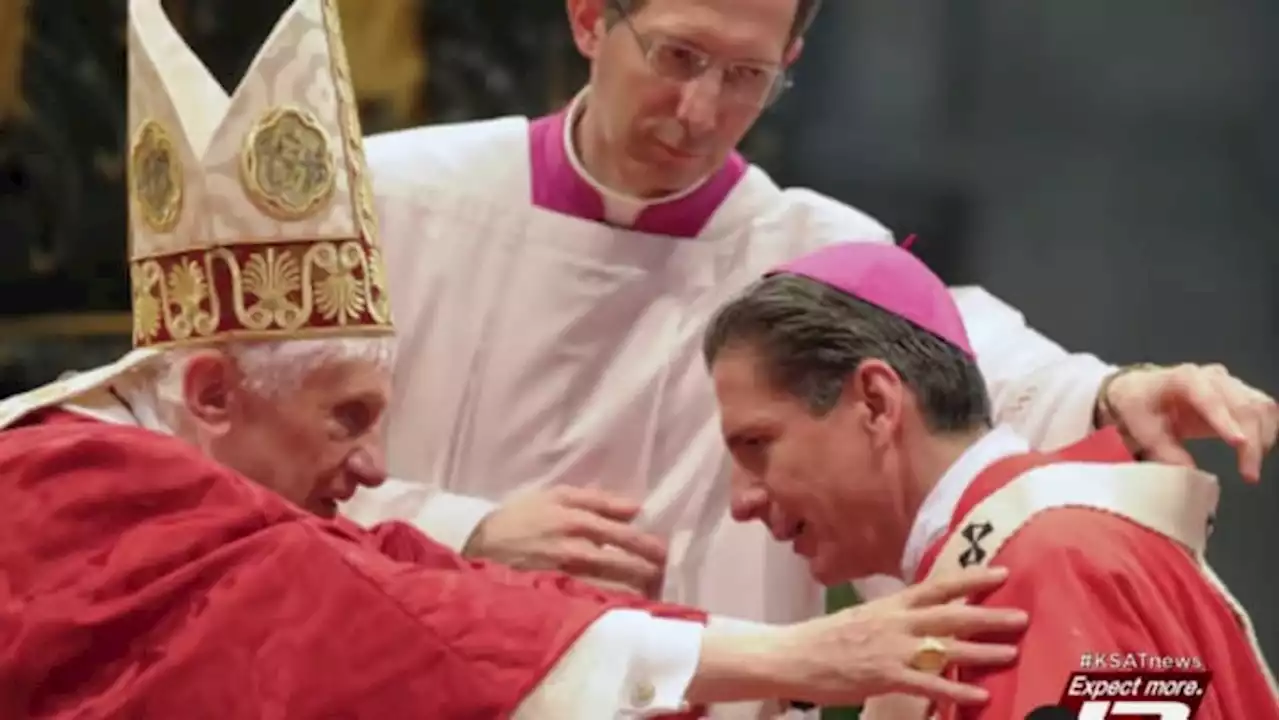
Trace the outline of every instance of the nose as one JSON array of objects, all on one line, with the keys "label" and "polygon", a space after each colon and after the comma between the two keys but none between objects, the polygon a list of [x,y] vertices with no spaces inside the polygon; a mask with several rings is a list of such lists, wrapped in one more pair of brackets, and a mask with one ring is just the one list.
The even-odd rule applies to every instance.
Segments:
[{"label": "nose", "polygon": [[350,454],[347,459],[346,468],[359,485],[367,487],[376,487],[380,485],[386,480],[387,474],[385,459],[385,449],[382,442],[380,433],[372,433],[370,437]]},{"label": "nose", "polygon": [[681,100],[677,112],[677,117],[686,127],[691,135],[698,136],[711,132],[716,125],[716,112],[722,90],[721,74],[710,68],[708,71],[685,83],[682,89]]},{"label": "nose", "polygon": [[731,515],[736,522],[743,522],[763,518],[768,504],[768,498],[764,488],[753,482],[746,472],[735,466],[731,476]]}]

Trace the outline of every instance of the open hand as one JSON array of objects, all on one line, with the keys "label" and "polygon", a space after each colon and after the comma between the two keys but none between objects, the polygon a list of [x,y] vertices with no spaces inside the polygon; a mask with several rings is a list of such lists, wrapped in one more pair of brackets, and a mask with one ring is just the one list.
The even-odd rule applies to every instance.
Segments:
[{"label": "open hand", "polygon": [[1128,437],[1132,448],[1152,461],[1195,467],[1195,461],[1183,446],[1185,440],[1219,438],[1236,449],[1240,473],[1246,480],[1255,482],[1259,479],[1263,458],[1275,444],[1277,437],[1277,406],[1274,399],[1234,377],[1221,365],[1204,366],[1185,364],[1174,367],[1147,366],[1119,373],[1107,386],[1100,404],[1105,421],[1115,423]]},{"label": "open hand", "polygon": [[947,679],[940,674],[916,669],[912,665],[927,637],[939,642],[947,666],[1007,666],[1018,654],[1013,644],[975,642],[969,638],[991,632],[1006,637],[1024,630],[1028,621],[1025,611],[1009,608],[985,608],[952,602],[989,591],[1002,584],[1008,573],[1003,567],[973,568],[924,582],[878,600],[788,628],[785,653],[791,666],[788,697],[823,705],[856,705],[873,696],[897,692],[925,697],[940,703],[980,704],[988,700],[985,689]]},{"label": "open hand", "polygon": [[623,589],[651,597],[659,593],[666,557],[666,545],[661,539],[641,531],[630,523],[641,510],[637,504],[597,489],[560,486],[530,491],[513,498],[481,521],[463,550],[465,556],[487,559],[525,570],[558,570],[611,589]]}]

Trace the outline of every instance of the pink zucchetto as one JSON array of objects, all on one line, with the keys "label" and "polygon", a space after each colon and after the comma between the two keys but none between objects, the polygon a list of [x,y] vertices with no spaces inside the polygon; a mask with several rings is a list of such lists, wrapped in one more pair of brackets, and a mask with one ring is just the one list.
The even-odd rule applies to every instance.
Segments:
[{"label": "pink zucchetto", "polygon": [[974,354],[959,311],[946,284],[905,247],[881,242],[846,242],[827,246],[772,269],[765,275],[790,274],[804,277],[828,286],[906,320],[917,327],[937,336],[972,358]]}]

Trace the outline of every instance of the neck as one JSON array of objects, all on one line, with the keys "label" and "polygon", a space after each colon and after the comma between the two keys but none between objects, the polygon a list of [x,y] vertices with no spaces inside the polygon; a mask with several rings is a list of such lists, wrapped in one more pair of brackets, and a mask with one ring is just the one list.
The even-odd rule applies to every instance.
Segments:
[{"label": "neck", "polygon": [[579,111],[568,119],[571,124],[572,149],[585,170],[595,182],[616,193],[643,199],[655,199],[678,192],[682,188],[666,188],[629,178],[622,168],[623,162],[615,159],[598,117],[586,95],[579,96]]},{"label": "neck", "polygon": [[975,430],[943,434],[935,434],[922,429],[919,441],[912,444],[903,455],[905,459],[898,486],[901,490],[898,500],[899,511],[896,524],[901,532],[895,534],[895,552],[888,567],[895,568],[893,574],[897,574],[908,535],[925,500],[943,477],[970,448],[989,433],[991,429],[983,427]]}]

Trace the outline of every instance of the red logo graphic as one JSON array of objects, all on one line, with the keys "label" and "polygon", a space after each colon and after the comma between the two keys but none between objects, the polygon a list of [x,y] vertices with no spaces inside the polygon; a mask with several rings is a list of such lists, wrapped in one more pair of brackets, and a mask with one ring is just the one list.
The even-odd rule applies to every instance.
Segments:
[{"label": "red logo graphic", "polygon": [[1195,672],[1077,672],[1069,678],[1058,706],[1073,712],[1072,716],[1081,720],[1107,720],[1113,718],[1126,718],[1130,720],[1190,720],[1195,717],[1210,683],[1211,673],[1207,671]]}]

